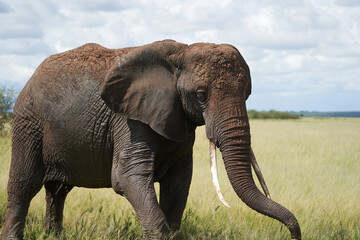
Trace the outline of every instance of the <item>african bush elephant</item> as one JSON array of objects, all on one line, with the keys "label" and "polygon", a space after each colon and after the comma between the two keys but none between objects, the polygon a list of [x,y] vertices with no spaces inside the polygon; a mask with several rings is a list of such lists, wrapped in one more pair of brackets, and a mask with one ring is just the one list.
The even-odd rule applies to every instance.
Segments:
[{"label": "african bush elephant", "polygon": [[[8,186],[8,203],[1,239],[14,238],[23,239],[23,228],[30,201],[44,184],[46,191],[46,208],[45,225],[47,229],[57,232],[61,231],[64,203],[67,194],[74,186],[94,188],[111,187],[130,202],[139,217],[145,239],[169,238],[171,232],[179,229],[187,198],[192,175],[193,147],[196,127],[205,124],[207,136],[212,144],[220,148],[229,179],[236,193],[250,208],[280,221],[289,228],[292,238],[301,239],[300,227],[292,213],[260,192],[254,182],[251,171],[251,153],[250,130],[245,102],[251,92],[251,84],[249,68],[238,50],[234,46],[203,43],[188,45],[169,40],[165,40],[138,47],[119,49],[108,49],[96,44],[87,44],[73,50],[51,56],[39,66],[18,97],[13,113],[12,158]],[[153,182],[160,182],[160,200],[158,204]]]}]

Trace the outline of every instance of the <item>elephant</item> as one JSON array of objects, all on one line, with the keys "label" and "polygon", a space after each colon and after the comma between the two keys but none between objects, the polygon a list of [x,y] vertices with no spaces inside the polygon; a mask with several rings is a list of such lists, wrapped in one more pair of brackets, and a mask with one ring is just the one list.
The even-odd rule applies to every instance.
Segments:
[{"label": "elephant", "polygon": [[[220,149],[228,177],[235,192],[246,205],[258,212],[278,220],[286,226],[294,239],[301,239],[301,231],[297,219],[289,210],[264,195],[255,185],[251,169],[252,154],[249,122],[245,103],[251,92],[251,80],[249,67],[240,53],[234,46],[226,44],[196,43],[189,45],[170,40],[164,40],[137,47],[109,49],[96,44],[86,44],[72,50],[50,56],[41,63],[20,93],[14,107],[12,129],[12,154],[7,191],[7,207],[1,239],[22,239],[25,220],[31,200],[44,185],[46,193],[46,210],[44,223],[46,230],[60,233],[62,226],[64,203],[67,195],[73,187],[100,188],[111,188],[129,201],[139,218],[145,239],[168,239],[179,230],[188,195],[192,176],[193,148],[196,127],[204,124],[211,147]],[[154,188],[154,182],[159,182],[160,194],[158,202]]]}]

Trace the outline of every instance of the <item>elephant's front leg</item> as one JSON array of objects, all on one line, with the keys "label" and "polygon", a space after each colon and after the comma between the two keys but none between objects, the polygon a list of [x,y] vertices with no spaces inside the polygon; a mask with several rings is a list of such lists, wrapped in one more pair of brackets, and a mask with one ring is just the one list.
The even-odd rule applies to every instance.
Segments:
[{"label": "elephant's front leg", "polygon": [[112,171],[112,188],[118,193],[125,196],[131,204],[139,217],[145,239],[167,239],[169,236],[170,230],[167,223],[166,218],[157,201],[156,194],[154,187],[154,142],[142,141],[138,142],[133,142],[116,154],[113,164]]},{"label": "elephant's front leg", "polygon": [[182,216],[185,208],[189,191],[192,175],[192,166],[193,164],[192,151],[183,158],[174,163],[160,182],[160,205],[167,219],[169,225],[172,232],[175,232],[179,230],[181,223]]}]

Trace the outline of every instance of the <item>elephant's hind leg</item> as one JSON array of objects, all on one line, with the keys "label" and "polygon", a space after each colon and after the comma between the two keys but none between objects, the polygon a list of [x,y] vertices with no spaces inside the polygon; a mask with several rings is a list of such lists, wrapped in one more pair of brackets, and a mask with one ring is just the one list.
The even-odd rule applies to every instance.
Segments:
[{"label": "elephant's hind leg", "polygon": [[42,146],[41,133],[38,127],[32,123],[24,124],[24,121],[14,118],[13,127],[12,150],[12,157],[9,175],[9,179],[7,189],[8,199],[4,225],[0,239],[22,239],[25,220],[27,214],[31,199],[36,195],[43,185],[44,169],[42,161]]},{"label": "elephant's hind leg", "polygon": [[66,185],[62,183],[54,182],[45,182],[46,198],[46,213],[45,220],[44,224],[47,231],[52,231],[59,235],[62,229],[63,213],[64,205],[66,197],[72,188],[72,186]]}]

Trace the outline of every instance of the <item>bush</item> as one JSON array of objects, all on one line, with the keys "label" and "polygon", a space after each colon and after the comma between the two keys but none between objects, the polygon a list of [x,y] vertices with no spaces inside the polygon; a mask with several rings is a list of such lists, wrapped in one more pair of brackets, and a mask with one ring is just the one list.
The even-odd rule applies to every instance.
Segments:
[{"label": "bush", "polygon": [[300,117],[300,115],[287,112],[282,112],[273,110],[267,111],[263,111],[249,110],[248,113],[248,117],[251,119],[299,119]]},{"label": "bush", "polygon": [[0,88],[0,134],[3,134],[5,129],[6,124],[9,123],[12,117],[12,111],[15,100],[15,92],[13,89],[7,88],[3,86],[3,87]]}]

